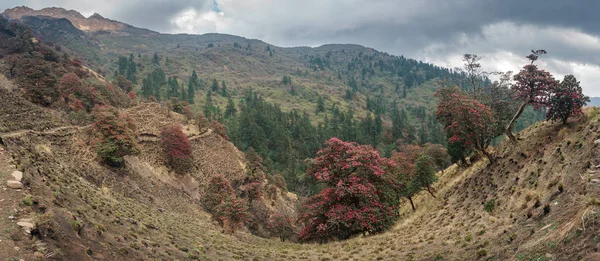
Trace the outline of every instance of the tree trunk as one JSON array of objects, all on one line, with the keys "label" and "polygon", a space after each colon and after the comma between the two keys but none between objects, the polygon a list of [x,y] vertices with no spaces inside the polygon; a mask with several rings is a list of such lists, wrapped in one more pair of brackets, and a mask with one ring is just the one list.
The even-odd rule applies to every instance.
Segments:
[{"label": "tree trunk", "polygon": [[516,143],[516,139],[513,134],[512,132],[516,121],[520,116],[523,112],[525,108],[529,103],[530,102],[524,102],[519,108],[517,112],[512,119],[508,125],[505,130],[506,135],[508,136],[511,142]]},{"label": "tree trunk", "polygon": [[432,191],[432,190],[430,186],[426,186],[427,191],[430,193],[433,198],[436,198],[433,192]]},{"label": "tree trunk", "polygon": [[489,153],[485,150],[482,151],[485,156],[489,159],[489,162],[493,164],[495,161],[494,157]]},{"label": "tree trunk", "polygon": [[413,212],[417,210],[416,209],[413,202],[412,197],[408,196],[410,197],[406,197],[409,199]]}]

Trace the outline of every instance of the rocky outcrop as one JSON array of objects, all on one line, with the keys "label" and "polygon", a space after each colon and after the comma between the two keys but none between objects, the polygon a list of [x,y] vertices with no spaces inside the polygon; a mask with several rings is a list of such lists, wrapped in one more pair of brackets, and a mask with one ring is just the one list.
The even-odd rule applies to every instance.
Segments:
[{"label": "rocky outcrop", "polygon": [[25,6],[21,6],[6,10],[2,15],[10,20],[21,20],[26,17],[48,17],[60,19],[67,19],[78,29],[84,32],[96,33],[96,32],[121,34],[128,35],[153,35],[158,33],[150,30],[137,28],[127,24],[105,18],[98,14],[95,14],[87,18],[77,11],[54,7],[35,10]]}]

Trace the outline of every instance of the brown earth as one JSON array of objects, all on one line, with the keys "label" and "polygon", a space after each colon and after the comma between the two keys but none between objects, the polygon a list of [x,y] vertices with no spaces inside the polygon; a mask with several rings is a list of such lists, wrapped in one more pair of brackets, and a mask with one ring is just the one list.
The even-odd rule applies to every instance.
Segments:
[{"label": "brown earth", "polygon": [[[357,237],[346,241],[326,244],[300,244],[256,237],[245,230],[227,236],[199,205],[207,178],[214,173],[223,173],[234,182],[244,177],[245,157],[233,145],[211,131],[202,133],[180,115],[170,112],[157,104],[147,103],[126,110],[138,123],[137,133],[141,149],[140,155],[128,157],[124,168],[112,168],[100,163],[93,148],[91,128],[60,125],[51,112],[41,108],[33,114],[23,113],[19,117],[30,124],[11,127],[0,133],[6,151],[0,154],[1,177],[16,168],[24,172],[24,191],[0,190],[1,207],[0,226],[3,242],[0,246],[0,258],[24,258],[28,260],[35,256],[47,260],[597,260],[600,243],[600,146],[594,142],[600,138],[600,109],[587,109],[586,116],[572,120],[566,127],[557,123],[541,122],[522,132],[516,145],[504,143],[493,150],[497,160],[493,165],[482,159],[466,169],[454,165],[444,172],[435,186],[436,199],[423,192],[414,199],[417,209],[414,213],[406,202],[402,202],[402,217],[394,228],[384,234]],[[172,173],[164,164],[157,138],[161,126],[172,123],[182,124],[194,147],[194,167],[183,175]],[[29,218],[37,225],[29,237],[8,216],[14,213],[15,219]],[[294,196],[279,192],[269,205],[294,205]],[[31,194],[33,206],[23,204],[24,194]],[[16,103],[25,110],[33,110],[28,103]],[[1,106],[2,113],[18,110]]]}]

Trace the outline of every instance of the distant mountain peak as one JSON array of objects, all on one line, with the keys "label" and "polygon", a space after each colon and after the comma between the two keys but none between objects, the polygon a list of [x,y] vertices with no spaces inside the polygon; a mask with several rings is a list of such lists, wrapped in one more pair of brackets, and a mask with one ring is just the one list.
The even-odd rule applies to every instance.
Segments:
[{"label": "distant mountain peak", "polygon": [[127,24],[105,18],[96,12],[91,17],[87,18],[77,11],[73,10],[68,10],[58,7],[50,7],[39,10],[35,10],[25,6],[21,6],[6,10],[1,14],[8,19],[13,20],[20,20],[24,17],[29,16],[43,16],[55,18],[63,18],[67,19],[78,29],[85,32],[109,32],[121,34],[148,35],[158,34],[155,32],[150,30],[137,28]]}]

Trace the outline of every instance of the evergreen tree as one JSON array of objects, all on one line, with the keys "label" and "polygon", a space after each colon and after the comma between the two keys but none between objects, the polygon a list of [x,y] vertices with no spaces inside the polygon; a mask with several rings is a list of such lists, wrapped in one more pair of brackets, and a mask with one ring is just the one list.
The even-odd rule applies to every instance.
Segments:
[{"label": "evergreen tree", "polygon": [[221,94],[223,97],[227,97],[228,95],[228,93],[225,81],[224,79],[221,84]]},{"label": "evergreen tree", "polygon": [[153,56],[153,60],[152,60],[154,64],[159,65],[160,65],[160,59],[157,53],[155,52]]},{"label": "evergreen tree", "polygon": [[217,79],[215,79],[213,78],[211,87],[211,91],[214,92],[218,92],[219,90],[219,85]]},{"label": "evergreen tree", "polygon": [[228,98],[228,101],[224,115],[226,119],[227,118],[228,118],[235,115],[237,113],[237,109],[234,102],[232,98]]},{"label": "evergreen tree", "polygon": [[322,112],[326,111],[325,110],[324,100],[323,100],[322,96],[319,96],[317,102],[317,107],[316,111],[317,113]]}]

